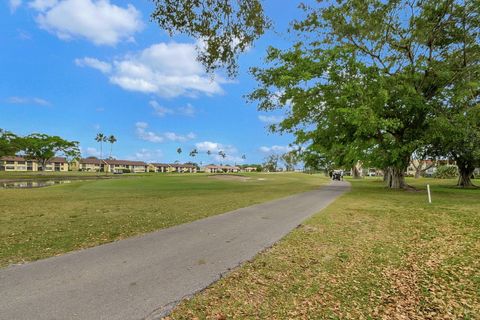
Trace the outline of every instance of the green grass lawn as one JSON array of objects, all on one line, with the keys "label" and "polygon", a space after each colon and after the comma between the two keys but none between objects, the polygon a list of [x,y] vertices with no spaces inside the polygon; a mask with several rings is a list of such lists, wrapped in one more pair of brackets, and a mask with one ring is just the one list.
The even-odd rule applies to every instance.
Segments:
[{"label": "green grass lawn", "polygon": [[[316,215],[271,248],[193,298],[181,303],[168,319],[477,319],[480,315],[480,189],[463,190],[451,187],[455,180],[411,179],[407,181],[421,191],[388,191],[379,179],[352,181],[352,192],[343,196],[321,213]],[[426,183],[431,184],[433,203],[427,204]]]},{"label": "green grass lawn", "polygon": [[[122,175],[118,179],[77,181],[67,184],[35,189],[0,189],[0,266],[43,258],[120,239],[187,222],[224,212],[315,188],[328,180],[320,175],[293,174],[249,174],[250,179],[245,181],[235,180],[219,180],[203,174],[162,174]],[[18,176],[18,174],[1,173],[0,180]],[[54,177],[67,176],[68,173],[53,173]]]}]

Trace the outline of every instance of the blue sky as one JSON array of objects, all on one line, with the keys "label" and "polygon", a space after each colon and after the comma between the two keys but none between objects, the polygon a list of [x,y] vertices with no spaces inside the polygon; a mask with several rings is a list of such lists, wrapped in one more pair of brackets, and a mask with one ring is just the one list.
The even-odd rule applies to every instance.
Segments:
[{"label": "blue sky", "polygon": [[[271,152],[283,153],[294,138],[286,135],[269,134],[266,126],[282,117],[280,113],[257,112],[255,104],[248,104],[243,96],[257,85],[248,71],[249,66],[261,66],[267,45],[287,46],[285,31],[294,14],[298,14],[297,1],[283,0],[266,0],[266,12],[274,21],[276,31],[266,35],[240,59],[240,73],[236,79],[228,80],[219,75],[213,82],[194,58],[196,40],[184,37],[170,38],[148,17],[153,9],[152,1],[74,0],[5,0],[0,5],[1,48],[0,57],[0,127],[22,135],[38,132],[61,136],[67,139],[79,141],[83,156],[98,156],[99,146],[94,140],[96,133],[113,134],[118,138],[112,153],[117,158],[156,162],[191,161],[187,153],[195,147],[200,151],[226,151],[227,159],[201,154],[193,160],[204,163],[259,163]],[[178,146],[185,150],[180,156],[176,151]]]}]

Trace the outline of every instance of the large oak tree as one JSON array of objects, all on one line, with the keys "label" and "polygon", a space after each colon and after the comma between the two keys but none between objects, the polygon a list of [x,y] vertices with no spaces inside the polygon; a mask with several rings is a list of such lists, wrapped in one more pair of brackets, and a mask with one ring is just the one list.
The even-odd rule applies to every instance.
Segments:
[{"label": "large oak tree", "polygon": [[[301,5],[307,14],[304,20],[294,22],[292,32],[297,33],[296,42],[287,50],[269,48],[266,61],[268,66],[251,70],[260,85],[249,97],[258,102],[260,110],[285,109],[289,116],[273,129],[295,133],[297,143],[325,156],[338,165],[349,166],[361,160],[364,164],[384,168],[388,186],[392,188],[405,188],[404,173],[414,152],[428,143],[432,127],[440,124],[435,120],[453,105],[451,90],[456,87],[456,95],[463,92],[465,99],[478,99],[478,79],[474,70],[479,64],[479,22],[480,0],[350,0],[320,1],[309,6]],[[153,16],[169,33],[180,32],[208,41],[200,52],[200,59],[209,70],[224,64],[230,71],[236,67],[235,58],[266,30],[269,21],[264,14],[261,1],[255,0],[202,0],[190,1],[178,6],[177,2],[168,0],[156,0],[157,8]]]}]

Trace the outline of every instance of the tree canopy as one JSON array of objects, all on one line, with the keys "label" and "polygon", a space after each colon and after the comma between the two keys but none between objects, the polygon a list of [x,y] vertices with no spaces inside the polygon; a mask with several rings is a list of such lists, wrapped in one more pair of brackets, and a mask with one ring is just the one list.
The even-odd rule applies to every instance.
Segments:
[{"label": "tree canopy", "polygon": [[23,143],[22,138],[16,135],[11,132],[1,129],[0,130],[0,157],[7,156],[12,156],[22,149]]},{"label": "tree canopy", "polygon": [[51,136],[44,134],[34,133],[23,138],[24,140],[24,146],[23,151],[26,157],[30,159],[35,159],[40,162],[42,170],[44,170],[48,161],[60,153],[66,157],[72,159],[78,158],[80,154],[78,142],[65,140],[58,136]]},{"label": "tree canopy", "polygon": [[[250,100],[259,101],[259,110],[287,109],[289,116],[273,130],[294,133],[298,144],[306,144],[326,155],[338,165],[350,164],[358,159],[385,170],[388,176],[387,183],[391,188],[401,188],[405,186],[403,175],[413,152],[427,143],[429,129],[435,125],[440,110],[452,108],[451,89],[457,87],[462,88],[456,90],[465,99],[478,99],[479,87],[478,78],[470,77],[480,63],[479,46],[479,21],[480,1],[469,1],[467,5],[462,1],[416,1],[342,0],[317,8],[302,6],[306,12],[306,19],[293,23],[299,40],[289,50],[269,49],[266,68],[254,68],[253,73],[260,85],[250,96]],[[465,76],[471,80],[466,87]]]},{"label": "tree canopy", "polygon": [[246,51],[265,31],[270,26],[270,22],[263,12],[262,0],[194,0],[188,1],[166,0],[153,0],[156,7],[151,16],[153,20],[157,22],[162,29],[166,30],[169,34],[182,33],[199,40],[198,47],[198,59],[206,68],[210,72],[225,66],[230,76],[236,75],[238,66],[237,59],[239,54]]},{"label": "tree canopy", "polygon": [[[468,143],[478,145],[478,125],[466,118],[479,116],[473,109],[479,104],[480,26],[480,0],[340,0],[318,1],[308,5],[302,3],[300,7],[305,13],[305,18],[292,23],[291,32],[296,34],[290,49],[268,48],[265,67],[251,69],[260,86],[248,96],[264,111],[283,109],[288,115],[281,123],[272,127],[273,131],[294,133],[297,144],[305,146],[309,162],[315,154],[336,166],[352,166],[360,160],[367,165],[384,169],[388,186],[392,188],[405,188],[404,174],[412,154],[428,147],[438,155],[451,156],[466,148]],[[227,68],[231,76],[235,74],[237,56],[263,34],[271,24],[265,14],[260,0],[197,0],[178,3],[172,0],[154,0],[157,8],[151,17],[171,34],[178,32],[197,38],[206,44],[200,47],[199,59],[210,71],[222,66]],[[478,157],[477,152],[472,151],[456,157],[462,176],[466,175]],[[441,135],[449,131],[450,142]]]}]

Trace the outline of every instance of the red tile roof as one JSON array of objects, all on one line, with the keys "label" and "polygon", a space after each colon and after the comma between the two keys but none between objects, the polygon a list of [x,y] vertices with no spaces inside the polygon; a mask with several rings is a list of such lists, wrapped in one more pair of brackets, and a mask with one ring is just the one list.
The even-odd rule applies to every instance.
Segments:
[{"label": "red tile roof", "polygon": [[141,166],[147,166],[147,163],[146,163],[142,161],[138,161],[120,160],[105,160],[106,163],[110,165],[122,165]]},{"label": "red tile roof", "polygon": [[97,158],[83,158],[79,160],[80,165],[81,164],[91,164],[98,165],[106,163],[104,161]]}]

